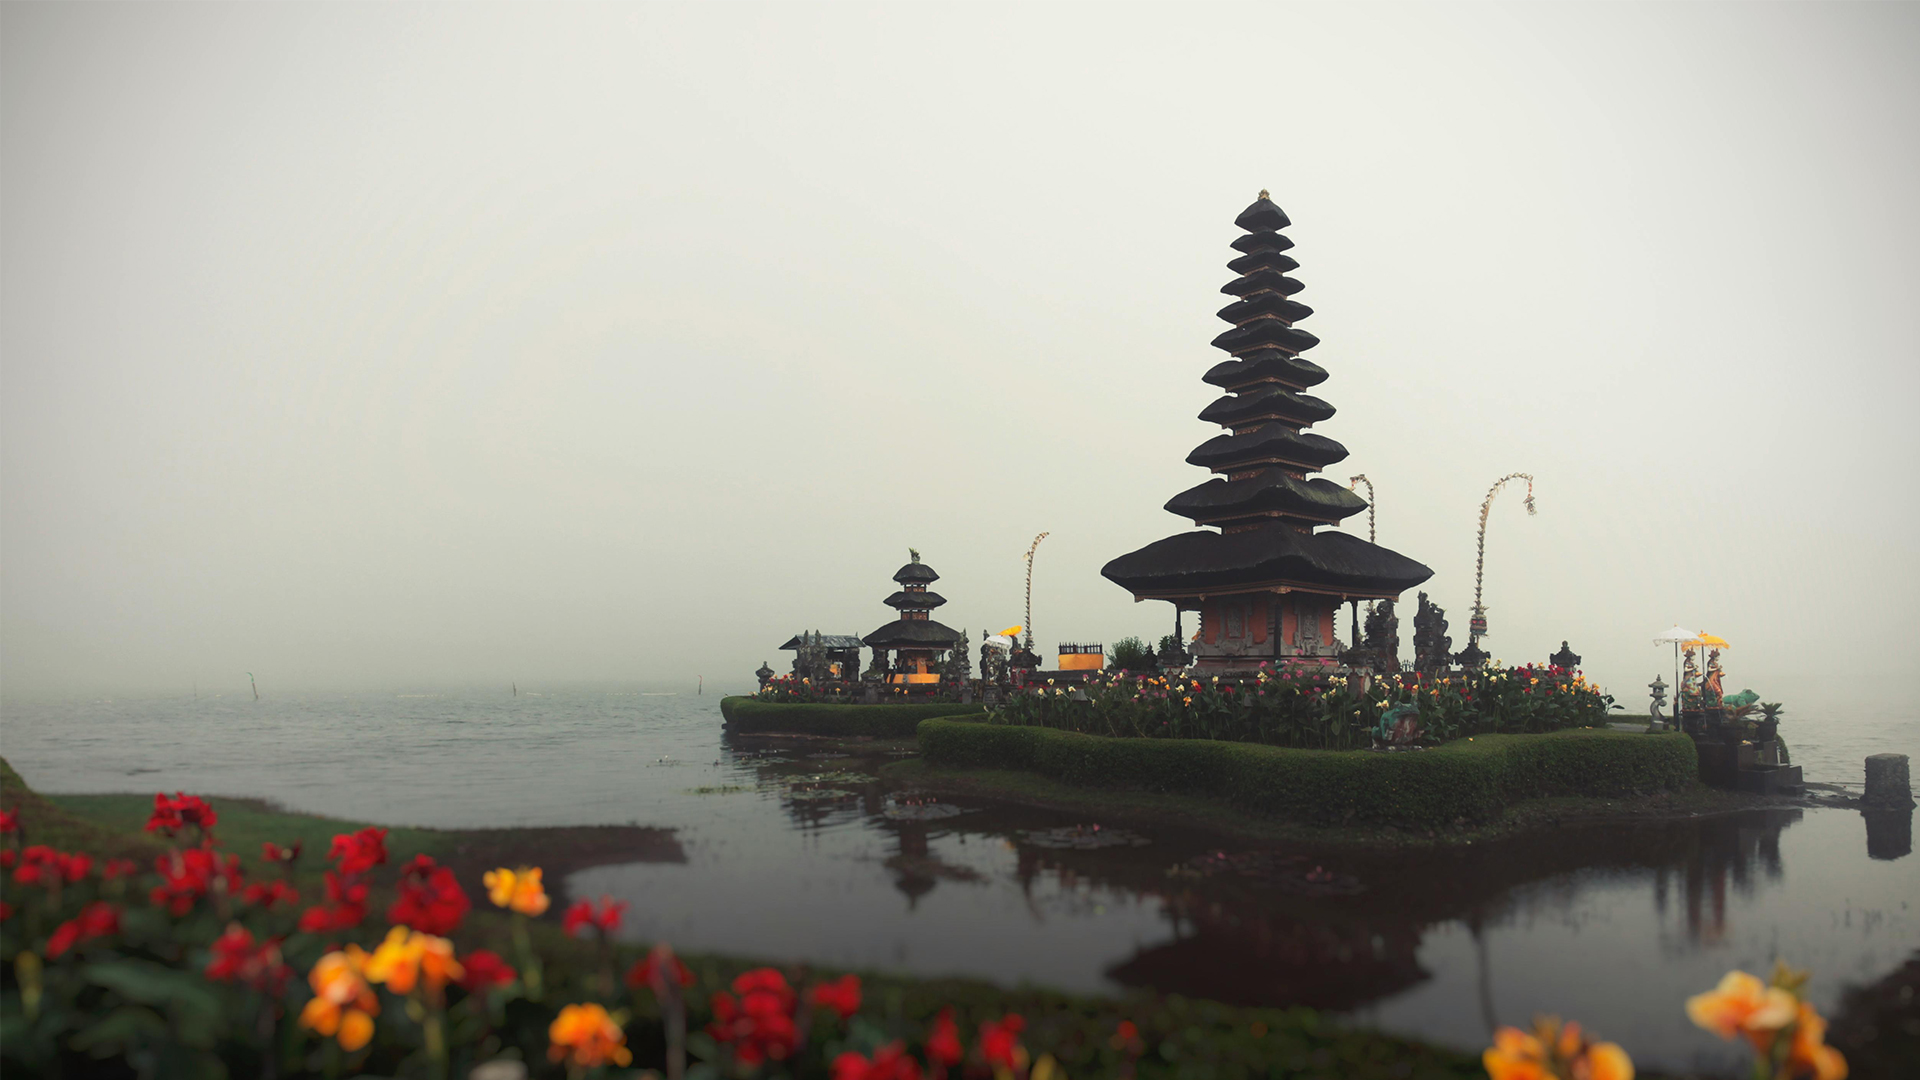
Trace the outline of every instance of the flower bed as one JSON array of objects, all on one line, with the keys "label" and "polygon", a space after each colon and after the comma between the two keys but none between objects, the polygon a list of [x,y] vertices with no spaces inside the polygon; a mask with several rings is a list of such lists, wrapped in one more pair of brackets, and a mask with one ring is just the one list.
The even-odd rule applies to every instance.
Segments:
[{"label": "flower bed", "polygon": [[1202,797],[1257,815],[1294,821],[1429,826],[1461,819],[1480,822],[1519,800],[1550,796],[1622,796],[1670,789],[1694,784],[1697,768],[1693,742],[1682,733],[1650,734],[1580,729],[1552,733],[1473,736],[1431,749],[1391,753],[1311,750],[1218,740],[1107,737],[1010,724],[931,719],[920,724],[917,735],[924,760],[932,767],[972,767],[1023,770],[1088,788],[1122,788]]},{"label": "flower bed", "polygon": [[985,716],[983,707],[948,703],[909,704],[776,703],[743,696],[724,697],[721,703],[722,716],[733,731],[741,733],[794,733],[842,737],[859,736],[912,738],[920,721],[934,717]]},{"label": "flower bed", "polygon": [[1612,700],[1575,670],[1532,666],[1435,675],[1393,674],[1373,679],[1364,687],[1350,676],[1262,669],[1252,677],[1137,676],[1121,672],[1103,673],[1083,686],[1085,700],[1060,687],[1041,687],[1037,693],[1015,696],[994,715],[997,723],[1059,729],[1112,737],[1219,740],[1316,749],[1354,749],[1368,746],[1382,713],[1395,704],[1413,704],[1419,708],[1419,723],[1430,741],[1446,741],[1480,734],[1533,733],[1605,725]]}]

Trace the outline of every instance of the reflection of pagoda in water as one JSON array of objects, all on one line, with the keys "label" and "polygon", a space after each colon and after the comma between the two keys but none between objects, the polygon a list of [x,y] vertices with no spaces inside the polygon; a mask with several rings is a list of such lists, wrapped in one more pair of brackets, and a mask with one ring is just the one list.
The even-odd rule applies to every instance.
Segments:
[{"label": "reflection of pagoda in water", "polygon": [[1219,530],[1181,533],[1110,561],[1101,572],[1140,599],[1160,599],[1201,613],[1201,636],[1192,647],[1202,667],[1235,668],[1286,658],[1329,659],[1334,655],[1335,609],[1347,600],[1390,599],[1431,577],[1431,569],[1397,553],[1335,530],[1316,532],[1366,508],[1366,502],[1345,487],[1312,474],[1348,456],[1341,444],[1305,429],[1335,414],[1330,404],[1303,392],[1328,378],[1326,370],[1300,356],[1319,339],[1294,325],[1313,311],[1290,298],[1304,287],[1287,273],[1299,265],[1285,253],[1294,243],[1278,231],[1291,223],[1264,191],[1234,222],[1248,233],[1231,244],[1243,254],[1227,265],[1241,276],[1221,290],[1238,298],[1218,315],[1234,326],[1212,342],[1231,355],[1202,378],[1227,392],[1199,415],[1227,430],[1194,450],[1186,459],[1219,475],[1170,499],[1166,510]]},{"label": "reflection of pagoda in water", "polygon": [[[873,670],[888,672],[888,682],[899,684],[939,684],[941,677],[939,665],[948,650],[966,647],[962,634],[930,618],[931,610],[946,603],[946,599],[926,588],[940,576],[920,560],[918,552],[910,550],[911,561],[899,569],[893,578],[902,588],[886,598],[885,603],[899,612],[899,618],[866,635],[863,642],[874,650]],[[896,657],[890,666],[885,661],[885,653],[893,650]]]}]

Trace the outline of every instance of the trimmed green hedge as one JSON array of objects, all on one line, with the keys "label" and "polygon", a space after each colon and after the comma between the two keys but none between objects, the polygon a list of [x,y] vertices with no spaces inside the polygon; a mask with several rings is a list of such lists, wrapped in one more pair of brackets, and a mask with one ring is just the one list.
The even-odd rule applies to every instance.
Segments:
[{"label": "trimmed green hedge", "polygon": [[742,733],[793,733],[832,736],[914,737],[918,723],[929,718],[986,715],[982,706],[952,703],[901,704],[773,703],[746,696],[730,696],[721,700],[721,712],[730,729]]},{"label": "trimmed green hedge", "polygon": [[1626,796],[1690,785],[1697,776],[1696,752],[1688,736],[1581,729],[1542,734],[1484,735],[1417,752],[1320,751],[1221,741],[1099,737],[1044,728],[930,719],[919,724],[918,739],[924,760],[933,767],[983,767],[1032,771],[1068,784],[1200,796],[1266,817],[1326,823],[1429,825],[1491,818],[1512,802],[1546,796]]}]

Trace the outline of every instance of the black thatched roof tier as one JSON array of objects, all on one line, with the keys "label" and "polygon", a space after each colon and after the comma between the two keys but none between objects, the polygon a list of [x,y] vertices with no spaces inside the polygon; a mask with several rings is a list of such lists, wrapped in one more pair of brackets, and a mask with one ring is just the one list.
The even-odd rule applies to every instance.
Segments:
[{"label": "black thatched roof tier", "polygon": [[[856,649],[862,646],[862,640],[859,636],[845,635],[818,635],[818,644],[829,649]],[[801,635],[796,635],[778,648],[782,650],[796,650],[802,646]]]},{"label": "black thatched roof tier", "polygon": [[884,602],[888,606],[901,610],[930,610],[948,602],[939,594],[927,591],[899,591],[889,596]]},{"label": "black thatched roof tier", "polygon": [[901,567],[892,578],[897,582],[903,584],[918,583],[923,584],[938,580],[939,575],[928,566],[917,559]]},{"label": "black thatched roof tier", "polygon": [[1204,524],[1252,517],[1274,512],[1332,523],[1367,508],[1366,501],[1350,490],[1323,478],[1297,479],[1278,469],[1268,469],[1258,475],[1234,481],[1217,477],[1177,495],[1165,504],[1165,510]]},{"label": "black thatched roof tier", "polygon": [[1263,419],[1275,419],[1297,426],[1305,426],[1328,419],[1336,412],[1329,403],[1315,397],[1286,390],[1268,384],[1259,389],[1242,394],[1228,394],[1212,403],[1199,415],[1199,419],[1231,427],[1240,426]]},{"label": "black thatched roof tier", "polygon": [[961,633],[933,620],[908,620],[902,619],[887,624],[864,637],[864,643],[873,648],[945,649],[964,644]]},{"label": "black thatched roof tier", "polygon": [[1259,197],[1236,217],[1234,224],[1248,232],[1276,231],[1288,227],[1291,223],[1286,214],[1263,191]]},{"label": "black thatched roof tier", "polygon": [[1290,296],[1304,289],[1304,283],[1271,270],[1261,270],[1236,279],[1221,288],[1222,293],[1242,297],[1263,291],[1273,291],[1285,296]]},{"label": "black thatched roof tier", "polygon": [[1227,267],[1237,274],[1243,275],[1260,269],[1270,269],[1285,274],[1299,268],[1299,262],[1287,255],[1278,251],[1263,250],[1244,255],[1229,262]]},{"label": "black thatched roof tier", "polygon": [[1313,314],[1313,308],[1271,292],[1263,292],[1235,302],[1219,310],[1217,316],[1227,322],[1237,325],[1262,316],[1274,316],[1291,323],[1300,321]]},{"label": "black thatched roof tier", "polygon": [[1262,250],[1287,251],[1294,247],[1294,241],[1280,233],[1272,231],[1261,231],[1237,238],[1231,242],[1231,247],[1240,252],[1249,253]]},{"label": "black thatched roof tier", "polygon": [[1394,596],[1431,578],[1431,569],[1398,553],[1334,530],[1308,534],[1278,522],[1263,527],[1229,534],[1198,531],[1171,536],[1108,562],[1101,574],[1141,598],[1185,599],[1207,594],[1291,587],[1349,596]]},{"label": "black thatched roof tier", "polygon": [[1276,462],[1310,471],[1320,469],[1344,459],[1349,455],[1347,449],[1335,440],[1313,433],[1296,431],[1273,423],[1240,435],[1221,434],[1198,447],[1185,458],[1188,463],[1216,470],[1229,470],[1270,462]]},{"label": "black thatched roof tier", "polygon": [[1263,348],[1277,348],[1296,353],[1303,352],[1319,344],[1319,339],[1309,332],[1289,325],[1279,318],[1258,318],[1223,332],[1210,342],[1213,346],[1237,355]]},{"label": "black thatched roof tier", "polygon": [[1260,351],[1216,364],[1203,375],[1204,382],[1230,390],[1269,380],[1275,380],[1298,389],[1305,389],[1328,379],[1328,371],[1311,361],[1276,349]]}]

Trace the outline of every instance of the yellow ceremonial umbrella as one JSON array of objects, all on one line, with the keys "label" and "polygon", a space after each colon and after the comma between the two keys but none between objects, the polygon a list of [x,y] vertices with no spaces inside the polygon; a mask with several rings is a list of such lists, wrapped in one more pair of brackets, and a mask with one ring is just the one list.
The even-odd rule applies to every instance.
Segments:
[{"label": "yellow ceremonial umbrella", "polygon": [[1698,647],[1703,648],[1726,649],[1731,647],[1729,642],[1722,638],[1708,633],[1702,632],[1693,639],[1684,643],[1684,647],[1691,649]]}]

